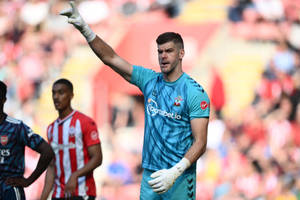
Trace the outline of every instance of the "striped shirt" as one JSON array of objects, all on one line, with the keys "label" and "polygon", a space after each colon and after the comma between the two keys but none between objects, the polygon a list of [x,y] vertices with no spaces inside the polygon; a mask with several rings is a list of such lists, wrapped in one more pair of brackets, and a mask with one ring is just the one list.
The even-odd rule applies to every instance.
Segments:
[{"label": "striped shirt", "polygon": [[[47,129],[47,134],[48,140],[53,149],[55,156],[55,179],[53,195],[51,195],[55,198],[60,198],[64,197],[64,188],[72,173],[83,167],[90,160],[88,153],[88,147],[100,143],[98,135],[97,127],[94,121],[89,117],[77,111],[73,111],[72,113],[63,119],[58,119],[49,125]],[[96,196],[96,188],[95,183],[92,172],[86,176],[79,177],[77,181],[77,187],[75,193],[76,196]]]}]

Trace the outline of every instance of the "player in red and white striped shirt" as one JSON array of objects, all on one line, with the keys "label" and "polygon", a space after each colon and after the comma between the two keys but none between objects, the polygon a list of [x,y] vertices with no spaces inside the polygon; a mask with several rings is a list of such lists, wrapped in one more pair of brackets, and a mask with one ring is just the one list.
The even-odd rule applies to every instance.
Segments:
[{"label": "player in red and white striped shirt", "polygon": [[96,188],[93,176],[93,170],[102,164],[102,152],[96,124],[93,119],[71,108],[71,101],[73,97],[73,85],[68,79],[60,79],[55,81],[52,88],[52,96],[55,107],[59,115],[58,119],[49,125],[47,129],[47,133],[48,141],[51,145],[55,154],[55,158],[47,169],[44,188],[42,193],[41,200],[46,200],[46,199],[53,188],[52,200],[65,199],[92,200],[96,198]]}]

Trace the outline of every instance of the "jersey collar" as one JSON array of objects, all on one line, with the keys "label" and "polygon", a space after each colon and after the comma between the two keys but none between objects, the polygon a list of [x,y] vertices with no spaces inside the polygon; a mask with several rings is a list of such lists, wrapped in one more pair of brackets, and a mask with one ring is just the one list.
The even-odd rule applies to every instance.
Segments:
[{"label": "jersey collar", "polygon": [[4,112],[1,120],[0,123],[1,124],[6,120],[7,116],[6,112],[5,114]]},{"label": "jersey collar", "polygon": [[63,121],[65,121],[73,116],[76,111],[77,110],[73,110],[70,114],[63,119],[57,118],[56,122],[60,125],[61,124],[65,122]]},{"label": "jersey collar", "polygon": [[175,85],[181,82],[183,82],[181,81],[185,79],[183,78],[187,75],[185,74],[187,73],[183,72],[180,77],[176,80],[172,82],[165,81],[162,74],[162,77],[161,75],[163,82],[167,85],[171,85],[169,86],[174,85]]}]

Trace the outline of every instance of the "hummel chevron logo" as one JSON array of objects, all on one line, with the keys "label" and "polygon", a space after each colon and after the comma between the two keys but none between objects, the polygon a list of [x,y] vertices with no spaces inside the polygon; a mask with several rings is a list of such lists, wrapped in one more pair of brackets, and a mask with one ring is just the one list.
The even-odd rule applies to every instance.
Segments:
[{"label": "hummel chevron logo", "polygon": [[193,181],[193,178],[189,179],[187,179],[187,180],[190,185]]}]

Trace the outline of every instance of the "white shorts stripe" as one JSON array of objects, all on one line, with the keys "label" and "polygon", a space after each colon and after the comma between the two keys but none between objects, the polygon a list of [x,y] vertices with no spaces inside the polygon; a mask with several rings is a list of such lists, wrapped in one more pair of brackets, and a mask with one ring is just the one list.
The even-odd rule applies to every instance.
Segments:
[{"label": "white shorts stripe", "polygon": [[16,196],[16,200],[21,200],[21,196],[18,188],[14,187],[13,188]]}]

